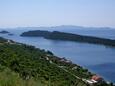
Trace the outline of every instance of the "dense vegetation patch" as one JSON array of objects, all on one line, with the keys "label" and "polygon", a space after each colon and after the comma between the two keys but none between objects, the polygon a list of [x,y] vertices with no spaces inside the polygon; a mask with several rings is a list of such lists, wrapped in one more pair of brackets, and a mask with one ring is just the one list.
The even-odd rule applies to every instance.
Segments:
[{"label": "dense vegetation patch", "polygon": [[[82,78],[89,79],[92,75],[87,69],[83,69],[81,66],[74,64],[71,62],[63,58],[63,59],[53,55],[53,53],[49,51],[42,50],[33,46],[29,46],[24,44],[16,43],[11,41],[7,43],[5,40],[0,46],[0,86],[43,86],[41,85],[46,86],[88,86],[88,84],[82,81]],[[100,85],[100,84],[97,86],[110,86],[105,83],[103,84],[105,85]]]}]

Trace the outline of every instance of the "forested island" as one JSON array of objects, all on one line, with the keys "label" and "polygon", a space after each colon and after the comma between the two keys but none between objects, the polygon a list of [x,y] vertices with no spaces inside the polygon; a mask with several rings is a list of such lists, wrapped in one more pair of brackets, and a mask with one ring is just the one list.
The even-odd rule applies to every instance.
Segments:
[{"label": "forested island", "polygon": [[26,37],[24,36],[31,37],[43,37],[47,39],[58,40],[64,40],[69,41],[82,42],[86,43],[99,44],[110,46],[115,46],[115,40],[103,38],[88,36],[80,35],[76,34],[68,33],[56,31],[51,32],[49,31],[35,30],[34,31],[30,31],[22,33],[21,36]]},{"label": "forested island", "polygon": [[1,34],[6,34],[10,32],[4,30],[2,31],[0,31]]},{"label": "forested island", "polygon": [[[89,86],[93,84],[93,86],[113,86],[113,83],[107,84],[104,79],[102,79],[95,83],[89,83],[89,80],[90,82],[92,76],[96,76],[96,75],[88,71],[88,69],[86,69],[78,65],[73,63],[69,60],[55,56],[51,51],[46,51],[42,49],[36,48],[34,46],[30,46],[25,44],[18,43],[11,40],[8,40],[0,37],[0,86]],[[95,80],[95,77],[94,78]]]}]

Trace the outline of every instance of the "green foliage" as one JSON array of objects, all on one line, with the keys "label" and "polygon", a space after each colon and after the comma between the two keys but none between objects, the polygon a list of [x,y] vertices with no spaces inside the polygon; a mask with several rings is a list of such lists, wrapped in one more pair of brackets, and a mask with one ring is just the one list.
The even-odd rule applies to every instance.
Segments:
[{"label": "green foliage", "polygon": [[52,52],[48,50],[47,52],[49,55],[53,55],[53,53]]},{"label": "green foliage", "polygon": [[[83,78],[90,78],[92,74],[86,69],[84,69],[81,67],[71,62],[62,61],[62,59],[53,55],[54,54],[49,51],[41,50],[38,48],[33,47],[35,46],[30,46],[23,44],[16,43],[12,44],[5,43],[1,45],[0,46],[0,86],[43,86],[49,86],[47,85],[54,86],[79,86],[84,85],[82,86],[86,86],[88,85],[81,80]],[[81,79],[79,79],[74,76],[77,76]],[[75,69],[73,68],[76,67]]]},{"label": "green foliage", "polygon": [[12,71],[8,68],[4,66],[1,66],[0,64],[0,86],[45,86],[39,82],[41,81],[37,81],[33,79],[35,78],[32,78],[28,80],[23,80],[19,75],[19,74]]},{"label": "green foliage", "polygon": [[1,45],[0,48],[2,50],[2,54],[0,51],[0,61],[1,65],[5,66],[9,68],[13,71],[19,73],[20,77],[22,77],[23,80],[27,80],[31,78],[32,77],[36,78],[37,79],[41,79],[43,83],[48,83],[49,77],[50,76],[52,86],[53,86],[56,82],[57,86],[60,86],[57,84],[66,84],[64,85],[68,86],[68,84],[71,84],[72,80],[74,83],[75,79],[75,78],[70,75],[54,65],[50,64],[45,58],[46,56],[46,52],[42,52],[44,51],[38,49],[34,49],[34,47],[25,45],[19,45],[15,44],[13,45],[7,44],[3,44],[5,45]]},{"label": "green foliage", "polygon": [[7,41],[7,40],[1,37],[0,38],[0,43],[3,43]]}]

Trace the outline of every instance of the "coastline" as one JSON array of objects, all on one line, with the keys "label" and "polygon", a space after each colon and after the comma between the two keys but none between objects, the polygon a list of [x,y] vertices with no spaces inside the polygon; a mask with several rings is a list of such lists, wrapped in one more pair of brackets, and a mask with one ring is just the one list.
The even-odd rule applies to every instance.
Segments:
[{"label": "coastline", "polygon": [[[61,64],[71,65],[72,66],[72,69],[71,70],[73,70],[74,67],[79,67],[82,68],[83,70],[88,70],[88,69],[83,68],[82,66],[79,66],[78,64],[75,64],[71,60],[65,58],[60,58],[60,57],[54,56],[53,53],[50,52],[49,50],[49,53],[51,54],[46,57],[47,62],[49,60],[49,63],[54,64],[54,65],[57,65],[57,67],[58,67],[62,69],[63,66],[59,66],[57,65],[58,64],[52,63],[55,62],[55,61],[58,62],[60,64],[61,61]],[[8,40],[7,43],[9,43],[9,44],[18,44],[18,45],[22,45],[22,43],[18,43],[13,41]],[[84,78],[80,78],[73,74],[71,75],[78,78],[77,79],[80,79],[83,80],[85,83],[89,83],[87,82],[87,79]],[[53,57],[56,57],[51,60],[49,59],[50,57],[49,56],[51,55],[52,56],[53,55]],[[91,73],[90,71],[87,72],[91,73],[91,75],[96,75],[96,74]],[[67,70],[64,69],[64,71],[66,71],[67,72]],[[90,78],[88,80],[90,80]],[[108,82],[107,80],[106,82]],[[27,45],[28,46],[28,45]],[[49,58],[48,57],[49,57]],[[73,65],[73,66],[72,66]],[[69,73],[69,72],[68,72]],[[70,73],[71,74],[71,73]],[[110,83],[109,84],[110,84]]]},{"label": "coastline", "polygon": [[[77,61],[76,63],[78,64]],[[28,44],[27,42],[26,44]],[[31,45],[30,43],[29,45]],[[41,49],[43,49],[42,47]],[[7,37],[6,36],[6,38],[7,38]],[[20,43],[21,43],[21,42],[20,41]],[[57,55],[58,55],[58,54],[57,53]],[[79,64],[80,64],[80,63],[79,62]]]}]

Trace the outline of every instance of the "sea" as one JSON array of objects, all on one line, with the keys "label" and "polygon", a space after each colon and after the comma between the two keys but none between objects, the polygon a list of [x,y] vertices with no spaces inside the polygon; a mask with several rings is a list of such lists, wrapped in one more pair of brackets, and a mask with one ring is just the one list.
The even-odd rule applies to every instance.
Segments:
[{"label": "sea", "polygon": [[[26,44],[35,46],[35,47],[43,49],[52,51],[55,55],[60,57],[60,58],[64,57],[70,60],[74,63],[78,64],[83,67],[86,68],[93,73],[97,74],[103,77],[106,80],[115,83],[115,47],[106,46],[102,45],[94,44],[83,43],[67,41],[53,40],[45,39],[42,37],[22,37],[19,35],[23,32],[30,30],[35,30],[33,29],[18,28],[16,29],[0,29],[0,31],[5,30],[6,30],[13,34],[13,35],[4,34],[0,34],[0,36],[5,38],[13,40],[17,42],[24,43]],[[50,31],[59,31],[66,32],[83,35],[94,36],[98,37],[111,39],[115,39],[115,29],[47,29]]]}]

